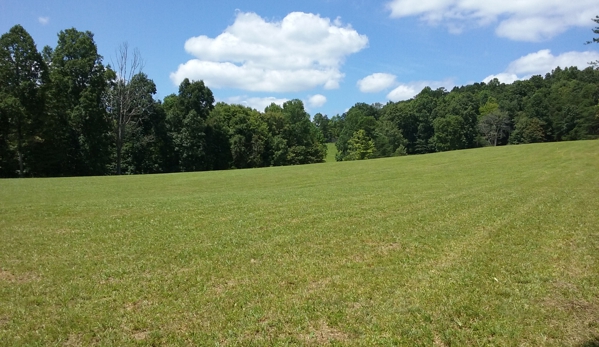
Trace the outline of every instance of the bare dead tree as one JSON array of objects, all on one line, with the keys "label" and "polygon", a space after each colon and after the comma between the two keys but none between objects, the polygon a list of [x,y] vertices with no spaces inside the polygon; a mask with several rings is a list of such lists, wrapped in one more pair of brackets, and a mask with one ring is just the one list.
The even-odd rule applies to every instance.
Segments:
[{"label": "bare dead tree", "polygon": [[510,121],[509,117],[507,113],[502,111],[497,110],[488,114],[481,119],[478,125],[479,129],[483,134],[489,144],[493,146],[497,146],[498,140],[502,138],[509,132],[510,128]]},{"label": "bare dead tree", "polygon": [[143,88],[138,88],[133,82],[136,75],[141,74],[143,67],[143,61],[138,50],[134,49],[131,56],[128,44],[126,42],[117,47],[114,65],[114,79],[110,85],[110,89],[107,94],[106,102],[107,109],[113,121],[116,150],[116,170],[117,175],[121,175],[122,150],[127,128],[142,121],[142,118],[149,105],[143,94],[144,92]]}]

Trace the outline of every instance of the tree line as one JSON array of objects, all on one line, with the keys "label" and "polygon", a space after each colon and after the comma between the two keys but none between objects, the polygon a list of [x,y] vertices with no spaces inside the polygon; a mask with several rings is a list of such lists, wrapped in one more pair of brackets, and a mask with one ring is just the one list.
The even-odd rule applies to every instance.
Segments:
[{"label": "tree line", "polygon": [[72,29],[60,31],[55,49],[47,46],[39,53],[32,38],[21,25],[17,25],[0,37],[0,177],[83,176],[87,175],[130,174],[192,171],[302,164],[322,162],[326,154],[326,145],[321,133],[311,121],[300,100],[291,100],[280,106],[272,104],[262,112],[239,105],[216,103],[211,90],[201,81],[184,80],[180,85],[178,93],[167,96],[163,101],[155,100],[156,86],[141,70],[142,63],[137,51],[130,51],[126,44],[117,49],[117,60],[114,67],[104,65],[91,32]]},{"label": "tree line", "polygon": [[23,27],[17,25],[0,37],[0,177],[34,177],[156,173],[230,169],[302,164],[322,162],[326,155],[326,142],[335,142],[338,150],[336,160],[355,160],[499,145],[598,138],[599,134],[599,70],[592,67],[581,70],[575,67],[557,68],[549,74],[507,84],[495,80],[454,88],[450,90],[425,88],[411,100],[381,104],[357,103],[345,113],[331,117],[318,113],[311,119],[300,100],[291,100],[280,106],[272,104],[262,111],[239,105],[216,103],[211,90],[201,81],[183,80],[177,93],[156,101],[156,85],[142,70],[143,64],[138,52],[123,45],[117,50],[115,66],[104,65],[91,32],[69,29],[59,32],[56,48],[46,47],[39,53],[32,38]]},{"label": "tree line", "polygon": [[480,83],[454,88],[450,91],[441,88],[433,90],[427,86],[411,100],[370,105],[359,102],[345,113],[329,118],[320,114],[314,115],[314,122],[327,140],[336,142],[338,160],[351,160],[437,152],[488,146],[591,139],[599,138],[599,70],[592,67],[581,70],[575,67],[558,68],[543,76],[536,76],[509,84],[500,83],[496,78],[488,83]]}]

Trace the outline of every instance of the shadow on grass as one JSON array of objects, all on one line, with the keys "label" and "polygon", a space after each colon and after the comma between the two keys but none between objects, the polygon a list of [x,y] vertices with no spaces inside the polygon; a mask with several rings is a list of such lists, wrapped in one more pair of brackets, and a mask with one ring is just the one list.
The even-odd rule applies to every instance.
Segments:
[{"label": "shadow on grass", "polygon": [[589,340],[584,342],[577,346],[580,347],[599,347],[599,336],[595,336]]}]

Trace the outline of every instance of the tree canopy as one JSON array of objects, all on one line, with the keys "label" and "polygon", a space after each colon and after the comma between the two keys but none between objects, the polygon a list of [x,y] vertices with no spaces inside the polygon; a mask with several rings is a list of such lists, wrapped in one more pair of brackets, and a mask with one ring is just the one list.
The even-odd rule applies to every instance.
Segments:
[{"label": "tree canopy", "polygon": [[[168,95],[162,100],[153,99],[157,89],[151,78],[142,72],[136,50],[132,60],[123,55],[114,67],[104,65],[91,32],[68,29],[58,33],[56,46],[38,51],[32,37],[18,24],[0,37],[0,177],[98,175],[214,170],[317,163],[325,159],[327,142],[335,142],[338,160],[355,160],[512,144],[599,138],[599,71],[595,65],[582,70],[575,67],[557,67],[552,72],[507,84],[494,80],[454,88],[450,91],[426,87],[411,100],[370,105],[358,102],[346,112],[330,117],[319,112],[310,118],[301,100],[291,100],[280,105],[272,104],[262,110],[216,102],[212,92],[202,81],[182,80],[177,94]],[[125,45],[119,52],[128,52]],[[599,35],[599,27],[592,30]]]}]

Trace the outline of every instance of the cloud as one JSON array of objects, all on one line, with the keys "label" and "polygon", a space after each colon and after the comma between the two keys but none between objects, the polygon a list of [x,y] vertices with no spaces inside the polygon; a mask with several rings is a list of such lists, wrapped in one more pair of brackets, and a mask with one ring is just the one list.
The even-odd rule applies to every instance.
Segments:
[{"label": "cloud", "polygon": [[318,108],[323,106],[327,101],[327,99],[324,95],[318,94],[311,96],[308,99],[307,103],[308,107],[314,108]]},{"label": "cloud", "polygon": [[589,66],[589,62],[599,60],[599,52],[591,51],[580,52],[576,51],[567,52],[556,56],[552,54],[550,50],[545,49],[519,58],[509,64],[505,71],[498,74],[487,76],[483,81],[486,83],[495,78],[504,83],[511,83],[517,80],[523,79],[527,79],[534,75],[543,75],[550,72],[559,66],[563,68],[573,66],[583,69]]},{"label": "cloud", "polygon": [[360,91],[366,93],[374,93],[379,92],[388,88],[396,84],[396,76],[391,74],[383,73],[374,73],[358,81],[357,84]]},{"label": "cloud", "polygon": [[412,98],[422,91],[427,86],[434,90],[443,87],[449,90],[455,85],[453,81],[449,79],[441,81],[417,81],[406,83],[401,83],[387,95],[388,99],[394,102],[405,100]]},{"label": "cloud", "polygon": [[509,73],[500,73],[498,74],[490,75],[483,79],[483,82],[487,83],[496,78],[501,82],[503,83],[510,84],[521,78],[516,75],[517,74]]},{"label": "cloud", "polygon": [[573,27],[590,27],[594,24],[591,20],[599,11],[599,3],[595,0],[578,0],[574,1],[552,0],[513,0],[491,1],[467,0],[393,0],[386,4],[393,18],[417,16],[424,21],[431,25],[444,24],[451,33],[458,33],[468,27],[477,26],[484,26],[497,23],[495,32],[498,36],[519,41],[539,41],[549,39]]},{"label": "cloud", "polygon": [[[246,95],[239,96],[233,96],[217,101],[222,101],[229,104],[236,104],[241,105],[255,109],[263,112],[265,108],[273,103],[274,103],[282,107],[285,102],[291,100],[286,98],[268,97],[250,97]],[[323,106],[327,102],[327,98],[324,95],[318,94],[307,97],[309,98],[303,102],[309,107],[312,108],[317,108]]]},{"label": "cloud", "polygon": [[265,108],[273,103],[282,106],[286,102],[290,100],[284,98],[266,97],[250,97],[243,95],[245,96],[235,96],[226,98],[224,101],[229,104],[237,104],[252,108],[262,112]]},{"label": "cloud", "polygon": [[178,84],[185,78],[196,80],[202,79],[210,88],[235,88],[250,91],[285,92],[295,92],[321,86],[327,89],[337,89],[344,76],[340,69],[346,57],[367,47],[368,39],[365,35],[361,35],[349,25],[344,26],[338,18],[332,21],[314,14],[299,12],[290,13],[280,21],[267,21],[256,14],[239,12],[233,24],[225,29],[223,33],[214,38],[210,38],[204,35],[190,38],[185,42],[185,50],[197,58],[182,64],[170,76],[173,83]]},{"label": "cloud", "polygon": [[50,22],[50,18],[48,17],[38,17],[38,22],[43,25],[46,25]]}]

